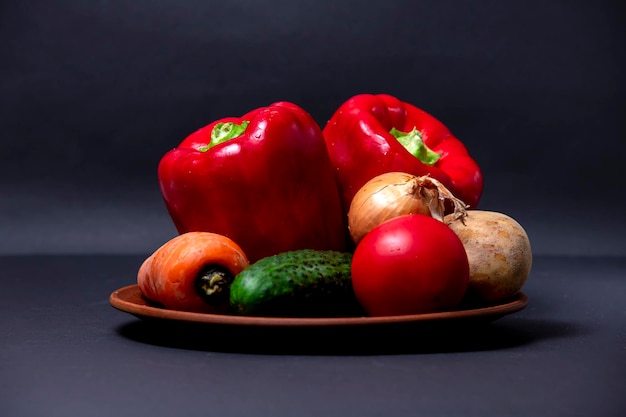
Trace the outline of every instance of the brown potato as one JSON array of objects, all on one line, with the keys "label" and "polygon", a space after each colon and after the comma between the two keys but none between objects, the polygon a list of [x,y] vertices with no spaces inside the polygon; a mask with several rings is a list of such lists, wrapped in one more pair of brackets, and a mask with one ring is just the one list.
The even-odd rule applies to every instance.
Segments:
[{"label": "brown potato", "polygon": [[468,293],[488,302],[496,302],[505,300],[512,297],[519,292],[529,276],[532,264],[532,254],[530,242],[527,233],[518,222],[503,213],[478,210],[469,210],[463,222],[453,219],[453,215],[449,215],[444,218],[444,222],[458,235],[466,250],[470,266],[470,277]]}]

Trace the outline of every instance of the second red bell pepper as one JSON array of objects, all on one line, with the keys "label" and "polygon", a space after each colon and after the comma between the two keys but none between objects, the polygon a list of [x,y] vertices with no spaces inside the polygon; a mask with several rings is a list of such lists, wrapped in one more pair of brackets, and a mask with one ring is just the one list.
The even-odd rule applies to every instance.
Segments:
[{"label": "second red bell pepper", "polygon": [[168,210],[179,232],[206,231],[225,235],[237,243],[245,252],[251,263],[264,257],[290,250],[306,249],[329,250],[345,250],[345,224],[342,215],[340,198],[331,164],[320,127],[306,111],[292,103],[280,102],[254,110],[239,118],[231,117],[215,121],[188,136],[178,147],[166,153],[161,160],[158,169],[160,188]]},{"label": "second red bell pepper", "polygon": [[386,172],[399,171],[418,176],[429,175],[443,183],[454,195],[472,208],[477,208],[483,189],[483,176],[478,164],[472,159],[463,143],[454,136],[443,123],[424,111],[410,104],[389,95],[362,94],[353,97],[341,105],[333,115],[323,130],[329,154],[335,168],[345,215],[356,192],[369,180],[378,175]]}]

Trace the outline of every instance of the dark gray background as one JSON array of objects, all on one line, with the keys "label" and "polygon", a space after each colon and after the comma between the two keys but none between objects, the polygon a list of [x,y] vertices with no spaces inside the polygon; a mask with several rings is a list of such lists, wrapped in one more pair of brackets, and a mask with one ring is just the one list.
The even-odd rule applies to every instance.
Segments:
[{"label": "dark gray background", "polygon": [[425,109],[443,121],[464,142],[483,169],[486,183],[481,208],[502,211],[517,219],[528,231],[536,254],[626,255],[623,176],[626,146],[624,138],[624,13],[619,1],[535,1],[319,1],[186,1],[164,0],[123,1],[33,0],[0,2],[0,134],[0,234],[0,253],[149,253],[176,233],[161,200],[155,172],[160,157],[192,131],[217,118],[237,115],[278,100],[292,101],[307,109],[322,126],[341,102],[358,93],[389,93]]},{"label": "dark gray background", "polygon": [[[624,302],[626,259],[623,177],[626,146],[624,123],[624,18],[622,0],[362,1],[284,0],[215,1],[181,0],[0,0],[0,254],[63,254],[59,256],[0,256],[3,289],[0,293],[0,414],[9,416],[216,415],[227,417],[258,415],[395,416],[399,415],[624,416]],[[526,309],[483,328],[436,334],[367,327],[351,349],[330,328],[306,337],[311,355],[263,353],[265,342],[285,349],[299,337],[271,338],[244,327],[237,338],[221,337],[213,331],[180,333],[113,310],[106,297],[119,287],[131,284],[142,259],[176,233],[159,194],[156,171],[159,159],[190,132],[215,119],[244,112],[283,99],[306,107],[322,126],[345,99],[362,92],[393,94],[438,116],[466,144],[485,172],[484,208],[509,213],[527,228],[537,256],[525,291],[531,301]],[[319,353],[316,346],[349,350],[345,356]]]}]

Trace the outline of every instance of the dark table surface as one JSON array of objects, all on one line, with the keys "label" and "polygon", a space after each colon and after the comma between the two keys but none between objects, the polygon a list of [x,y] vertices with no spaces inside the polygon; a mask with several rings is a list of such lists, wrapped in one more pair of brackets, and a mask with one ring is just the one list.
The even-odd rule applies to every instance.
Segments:
[{"label": "dark table surface", "polygon": [[[374,329],[347,340],[338,333],[319,331],[307,339],[305,333],[212,332],[211,328],[180,329],[144,321],[110,307],[109,294],[122,286],[133,284],[142,256],[10,256],[0,257],[4,292],[0,292],[1,323],[0,378],[0,416],[64,416],[342,416],[621,416],[626,415],[626,401],[623,395],[626,384],[626,258],[535,257],[533,270],[524,290],[530,301],[525,309],[485,325],[463,329],[413,329],[415,334]],[[230,344],[219,340],[230,337]]]}]

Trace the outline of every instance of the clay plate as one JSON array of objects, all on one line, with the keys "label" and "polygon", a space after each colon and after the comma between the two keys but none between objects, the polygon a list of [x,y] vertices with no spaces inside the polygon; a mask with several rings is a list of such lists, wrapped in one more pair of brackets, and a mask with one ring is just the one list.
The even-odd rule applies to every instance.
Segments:
[{"label": "clay plate", "polygon": [[289,318],[281,317],[260,317],[238,316],[222,314],[208,314],[169,310],[152,304],[142,296],[139,287],[135,284],[118,289],[110,295],[110,304],[115,308],[144,320],[152,319],[233,327],[278,327],[282,328],[349,327],[391,325],[450,324],[486,323],[519,311],[526,307],[528,303],[528,298],[524,293],[520,293],[512,299],[500,304],[484,306],[466,306],[454,311],[412,315],[376,317]]}]

